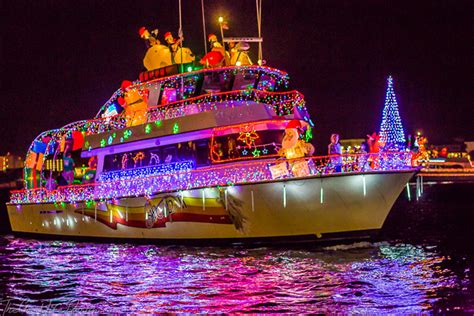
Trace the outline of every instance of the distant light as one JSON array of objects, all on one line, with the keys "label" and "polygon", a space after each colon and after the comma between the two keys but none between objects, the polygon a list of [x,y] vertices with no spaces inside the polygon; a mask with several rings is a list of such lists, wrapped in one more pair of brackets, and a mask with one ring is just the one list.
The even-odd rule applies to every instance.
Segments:
[{"label": "distant light", "polygon": [[188,72],[190,72],[194,69],[190,66],[188,66],[187,69]]},{"label": "distant light", "polygon": [[257,64],[261,66],[262,65],[262,61],[260,58],[257,62]]},{"label": "distant light", "polygon": [[223,23],[224,19],[221,15],[218,19],[219,23]]},{"label": "distant light", "polygon": [[236,64],[236,66],[241,66],[241,62],[239,61],[237,61]]}]

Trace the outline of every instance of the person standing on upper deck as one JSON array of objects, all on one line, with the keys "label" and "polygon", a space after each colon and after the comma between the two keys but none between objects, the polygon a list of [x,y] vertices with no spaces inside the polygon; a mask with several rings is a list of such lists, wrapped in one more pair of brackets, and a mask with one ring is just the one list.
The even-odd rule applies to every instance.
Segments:
[{"label": "person standing on upper deck", "polygon": [[330,143],[328,146],[328,154],[333,157],[331,157],[331,163],[334,167],[334,171],[337,172],[341,172],[342,170],[342,150],[341,146],[339,142],[339,135],[337,134],[332,134],[330,138]]}]

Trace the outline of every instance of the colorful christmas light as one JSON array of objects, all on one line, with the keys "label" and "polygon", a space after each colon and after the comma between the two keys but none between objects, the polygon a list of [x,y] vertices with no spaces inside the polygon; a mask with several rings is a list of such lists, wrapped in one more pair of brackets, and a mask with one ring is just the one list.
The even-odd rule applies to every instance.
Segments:
[{"label": "colorful christmas light", "polygon": [[383,110],[383,114],[382,121],[380,128],[380,141],[383,147],[387,148],[391,148],[395,146],[403,147],[405,143],[405,137],[403,128],[401,120],[399,113],[398,106],[393,86],[393,79],[390,75],[387,80],[387,89],[386,94],[385,105]]},{"label": "colorful christmas light", "polygon": [[104,172],[100,174],[97,181],[100,182],[116,181],[123,180],[128,180],[140,178],[151,177],[165,174],[169,174],[186,171],[190,171],[194,168],[195,164],[193,161],[182,161],[173,163],[163,164],[152,166],[129,169],[116,171]]},{"label": "colorful christmas light", "polygon": [[[297,179],[301,177],[301,173],[290,166],[295,166],[300,162],[307,161],[309,176],[322,176],[336,172],[334,167],[327,163],[331,158],[327,156],[288,160],[280,159],[273,162],[263,161],[246,161],[242,163],[235,163],[192,170],[189,161],[175,164],[169,172],[163,170],[168,167],[144,168],[134,169],[110,173],[94,184],[66,186],[50,191],[44,188],[11,191],[11,203],[15,204],[36,203],[52,203],[106,200],[126,197],[141,196],[149,196],[159,193],[210,187],[235,185],[269,181],[274,181],[270,167],[277,165],[286,164],[288,171],[282,178],[289,179]],[[387,152],[389,153],[343,155],[343,174],[360,174],[361,172],[407,170],[411,169],[411,152]],[[362,169],[360,161],[377,161],[373,168]]]}]

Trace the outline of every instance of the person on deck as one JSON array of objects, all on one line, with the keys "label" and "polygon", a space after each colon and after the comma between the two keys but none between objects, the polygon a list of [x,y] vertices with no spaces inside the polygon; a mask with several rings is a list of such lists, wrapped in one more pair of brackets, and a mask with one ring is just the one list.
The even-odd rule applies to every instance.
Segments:
[{"label": "person on deck", "polygon": [[365,170],[369,169],[368,158],[369,144],[365,141],[360,144],[360,148],[358,152],[360,154],[357,158],[358,162],[358,170],[361,171],[367,171]]},{"label": "person on deck", "polygon": [[339,135],[337,134],[332,134],[330,138],[330,143],[328,146],[328,153],[331,157],[331,163],[334,168],[335,173],[336,172],[341,172],[342,170],[342,163],[343,165],[341,154],[342,156],[342,150],[341,146],[339,142]]}]

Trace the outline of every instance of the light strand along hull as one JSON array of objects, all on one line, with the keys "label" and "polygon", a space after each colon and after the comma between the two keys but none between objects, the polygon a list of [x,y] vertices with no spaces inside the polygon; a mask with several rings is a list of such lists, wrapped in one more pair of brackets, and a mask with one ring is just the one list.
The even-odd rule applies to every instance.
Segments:
[{"label": "light strand along hull", "polygon": [[189,241],[207,239],[240,241],[270,238],[291,239],[304,236],[314,239],[324,239],[334,235],[340,235],[381,229],[384,222],[395,201],[413,174],[415,170],[339,175],[243,185],[224,188],[198,189],[154,196],[149,199],[143,197],[127,198],[95,204],[44,204],[8,205],[8,212],[13,232],[87,238],[91,237],[154,240],[174,240]]}]

